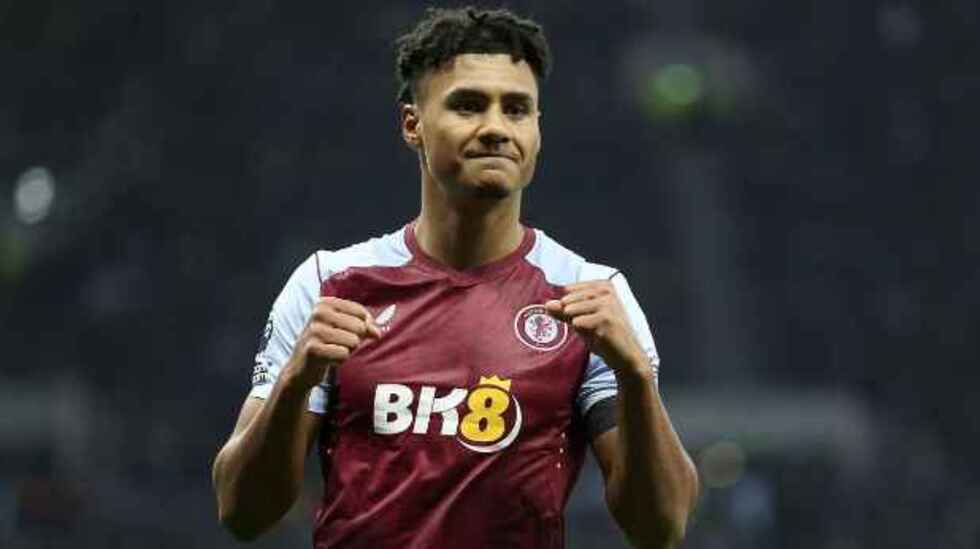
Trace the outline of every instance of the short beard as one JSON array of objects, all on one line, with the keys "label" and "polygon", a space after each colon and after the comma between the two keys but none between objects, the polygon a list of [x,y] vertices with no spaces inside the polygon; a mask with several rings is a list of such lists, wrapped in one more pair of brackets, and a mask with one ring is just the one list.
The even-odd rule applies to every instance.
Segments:
[{"label": "short beard", "polygon": [[512,191],[504,186],[495,184],[491,185],[463,186],[464,192],[470,191],[475,198],[499,200],[504,199],[510,196]]},{"label": "short beard", "polygon": [[471,182],[456,180],[450,183],[439,185],[449,194],[472,199],[497,201],[505,199],[513,195],[514,189],[509,188],[505,183],[489,183]]}]

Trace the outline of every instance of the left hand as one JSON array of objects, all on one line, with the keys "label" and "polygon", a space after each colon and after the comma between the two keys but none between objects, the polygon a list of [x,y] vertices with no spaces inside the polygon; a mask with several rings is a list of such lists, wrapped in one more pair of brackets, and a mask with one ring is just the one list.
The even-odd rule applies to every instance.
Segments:
[{"label": "left hand", "polygon": [[575,331],[583,337],[590,351],[601,357],[614,371],[619,372],[626,368],[644,368],[649,364],[649,360],[635,337],[627,315],[620,301],[612,282],[608,280],[592,280],[573,284],[563,287],[565,294],[560,300],[549,300],[544,305],[547,312],[555,318],[569,323]]}]

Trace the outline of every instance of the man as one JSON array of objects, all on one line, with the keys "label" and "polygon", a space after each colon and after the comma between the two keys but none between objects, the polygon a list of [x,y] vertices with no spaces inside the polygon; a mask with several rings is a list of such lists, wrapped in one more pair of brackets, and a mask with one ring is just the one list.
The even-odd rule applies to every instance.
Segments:
[{"label": "man", "polygon": [[421,161],[421,211],[417,220],[394,232],[338,251],[318,251],[297,268],[274,303],[259,352],[251,389],[232,436],[216,457],[213,474],[221,521],[240,539],[253,539],[271,526],[292,506],[301,488],[305,456],[315,444],[322,462],[324,493],[315,517],[314,545],[318,548],[562,547],[562,512],[590,444],[603,471],[608,509],[631,541],[639,547],[673,547],[680,541],[697,494],[697,475],[671,424],[657,390],[658,357],[648,325],[621,272],[589,262],[519,221],[522,193],[532,178],[540,148],[538,86],[547,74],[551,58],[540,27],[505,10],[469,10],[430,10],[416,28],[397,42],[402,136]]}]

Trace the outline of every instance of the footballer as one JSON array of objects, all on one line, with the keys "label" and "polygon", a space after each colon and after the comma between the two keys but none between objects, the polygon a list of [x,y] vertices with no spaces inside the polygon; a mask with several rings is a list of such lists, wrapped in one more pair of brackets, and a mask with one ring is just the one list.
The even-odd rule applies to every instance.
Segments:
[{"label": "footballer", "polygon": [[287,513],[300,493],[307,453],[318,453],[324,490],[313,520],[314,548],[563,548],[563,511],[589,448],[602,469],[607,508],[632,544],[641,548],[674,548],[682,539],[699,490],[696,472],[673,427],[658,391],[658,356],[648,323],[621,271],[588,261],[521,220],[522,193],[532,181],[541,145],[539,87],[549,73],[551,55],[540,25],[505,10],[430,9],[413,30],[396,41],[401,137],[419,159],[421,197],[418,218],[385,234],[342,249],[314,252],[294,270],[273,305],[256,358],[252,383],[233,433],[214,460],[213,477],[220,520],[238,540],[255,539]]}]

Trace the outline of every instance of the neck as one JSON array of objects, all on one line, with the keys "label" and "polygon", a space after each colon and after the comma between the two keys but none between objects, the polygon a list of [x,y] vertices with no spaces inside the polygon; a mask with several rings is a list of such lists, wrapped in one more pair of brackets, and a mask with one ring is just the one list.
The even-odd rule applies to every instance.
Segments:
[{"label": "neck", "polygon": [[463,197],[449,197],[435,182],[423,183],[421,213],[415,227],[416,240],[423,251],[436,260],[453,268],[461,270],[476,267],[503,258],[517,249],[523,240],[524,232],[519,220],[521,196],[520,190],[505,198]]}]

